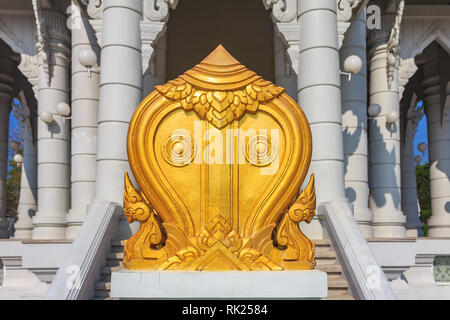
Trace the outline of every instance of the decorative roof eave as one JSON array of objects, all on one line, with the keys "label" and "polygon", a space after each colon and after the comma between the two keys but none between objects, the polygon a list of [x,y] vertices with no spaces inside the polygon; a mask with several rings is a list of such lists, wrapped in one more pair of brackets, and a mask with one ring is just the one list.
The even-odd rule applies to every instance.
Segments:
[{"label": "decorative roof eave", "polygon": [[387,51],[387,74],[388,88],[390,89],[393,81],[395,69],[399,68],[400,60],[400,31],[401,25],[405,4],[405,0],[396,0],[396,7],[394,24],[390,34],[386,49]]},{"label": "decorative roof eave", "polygon": [[43,17],[41,7],[40,0],[32,0],[33,9],[35,18],[37,34],[37,41],[38,39],[37,46],[38,56],[40,56],[42,62],[44,67],[46,79],[50,86],[50,79],[49,72],[51,68],[50,38],[48,30]]},{"label": "decorative roof eave", "polygon": [[342,45],[344,36],[350,25],[350,20],[354,17],[358,16],[361,12],[366,6],[369,0],[337,0],[337,9],[338,31],[338,47],[340,48]]},{"label": "decorative roof eave", "polygon": [[262,0],[264,5],[265,9],[268,10],[272,9],[272,19],[274,23],[296,21],[297,15],[297,0]]},{"label": "decorative roof eave", "polygon": [[346,22],[350,21],[352,17],[359,15],[361,12],[366,6],[369,1],[370,0],[337,0],[337,17],[339,22],[343,22],[342,21]]}]

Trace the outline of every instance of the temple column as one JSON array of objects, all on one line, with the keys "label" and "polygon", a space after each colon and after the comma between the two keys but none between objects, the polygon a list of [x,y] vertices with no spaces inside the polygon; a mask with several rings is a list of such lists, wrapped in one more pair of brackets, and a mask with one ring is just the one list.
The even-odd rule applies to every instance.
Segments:
[{"label": "temple column", "polygon": [[38,42],[39,67],[38,76],[39,87],[38,100],[38,117],[44,112],[53,113],[53,121],[48,124],[39,119],[37,121],[38,175],[38,210],[33,220],[33,226],[32,239],[65,239],[66,217],[70,204],[70,122],[65,120],[63,116],[57,114],[56,106],[61,102],[68,103],[69,80],[68,73],[70,52],[69,45],[70,38],[66,25],[66,16],[58,11],[42,9],[42,13],[48,32],[48,41]]},{"label": "temple column", "polygon": [[103,29],[102,38],[99,104],[97,150],[96,187],[95,201],[110,201],[122,204],[124,175],[125,171],[130,172],[126,149],[126,139],[129,122],[135,109],[141,100],[142,88],[142,67],[140,22],[142,18],[142,1],[126,0],[104,0],[103,5]]},{"label": "temple column", "polygon": [[410,103],[410,105],[403,105],[402,109],[406,115],[402,116],[401,127],[402,142],[401,149],[401,206],[406,218],[406,237],[418,237],[421,233],[422,224],[419,217],[419,210],[418,206],[416,178],[414,155],[414,139],[419,122],[423,115],[423,107],[419,108],[416,108],[416,99],[414,98]]},{"label": "temple column", "polygon": [[361,11],[360,15],[351,19],[349,27],[346,32],[340,52],[341,69],[346,58],[352,55],[356,55],[362,59],[362,70],[357,74],[352,76],[350,82],[347,75],[341,75],[342,99],[342,124],[344,144],[345,184],[345,189],[346,195],[353,207],[354,211],[354,217],[359,226],[362,233],[366,238],[370,238],[373,234],[371,225],[372,219],[372,214],[368,207],[368,159],[367,116],[367,70],[366,47],[366,15],[365,9]]},{"label": "temple column", "polygon": [[[336,0],[331,0],[299,1],[300,45],[298,81],[298,95],[299,103],[307,117],[311,128],[313,147],[311,165],[305,182],[308,183],[310,173],[315,173],[316,184],[317,204],[326,201],[345,200],[344,180],[343,139],[342,127],[341,96],[339,66],[339,57],[337,31]],[[301,229],[311,238],[323,238],[322,229],[317,219]]]},{"label": "temple column", "polygon": [[393,123],[387,123],[388,115],[399,115],[399,78],[398,65],[394,62],[397,58],[388,52],[388,40],[394,25],[395,15],[391,14],[382,15],[382,30],[371,30],[369,34],[369,54],[370,90],[370,104],[379,104],[381,108],[381,113],[369,121],[369,153],[370,157],[369,178],[370,186],[369,207],[373,214],[373,237],[378,238],[404,238],[406,234],[405,223],[406,219],[401,210],[401,186],[400,163],[400,136],[399,119]]},{"label": "temple column", "polygon": [[15,230],[14,239],[31,239],[33,226],[32,218],[35,214],[37,209],[37,153],[36,144],[33,138],[29,108],[24,99],[21,99],[22,110],[14,109],[13,111],[21,127],[23,146],[23,159],[22,164],[20,192],[18,210],[18,219],[15,225]]},{"label": "temple column", "polygon": [[[9,238],[9,233],[7,230],[8,226],[8,222],[6,220],[6,209],[7,205],[6,196],[7,174],[8,162],[8,147],[9,125],[9,116],[11,108],[11,104],[12,96],[7,92],[8,88],[0,88],[0,97],[0,238]],[[7,77],[6,75],[2,74],[0,78]],[[0,84],[3,87],[3,83]]]},{"label": "temple column", "polygon": [[430,171],[430,179],[431,209],[432,213],[431,217],[428,221],[429,229],[427,234],[431,237],[450,237],[450,119],[447,114],[450,107],[450,79],[449,75],[450,69],[450,60],[446,51],[435,42],[425,50],[423,55],[416,58],[416,63],[423,69],[423,88],[425,107],[427,119]]},{"label": "temple column", "polygon": [[78,58],[80,51],[85,50],[91,50],[98,55],[99,51],[96,45],[93,45],[91,41],[94,35],[89,23],[88,18],[85,14],[80,12],[80,8],[72,0],[72,13],[71,17],[72,27],[72,99],[71,103],[72,115],[72,139],[71,143],[72,153],[71,167],[72,171],[71,178],[71,192],[72,206],[66,219],[67,225],[66,238],[71,239],[75,238],[82,224],[87,212],[87,206],[91,203],[95,193],[96,151],[98,103],[99,77],[98,63],[93,66],[89,74],[87,68],[81,64]]},{"label": "temple column", "polygon": [[[283,41],[282,37],[290,34],[286,31],[283,33],[277,30],[278,26],[276,24],[274,27],[274,60],[275,83],[280,86],[286,89],[286,93],[295,100],[299,99],[298,98],[297,91],[297,76],[294,70],[298,67],[298,61],[294,61],[294,64],[290,60],[289,55],[286,48],[286,45]],[[296,42],[292,40],[289,46],[292,50],[298,52],[298,38]],[[293,36],[298,35],[298,30],[295,32],[291,32],[295,35]],[[297,30],[299,26],[295,25]]]},{"label": "temple column", "polygon": [[[151,93],[156,85],[162,84],[165,82],[166,68],[166,46],[167,36],[164,30],[164,22],[154,22],[142,21],[141,24],[142,50],[143,51],[142,58],[143,82],[143,97],[144,97]],[[158,35],[156,39],[154,37]]]},{"label": "temple column", "polygon": [[6,220],[6,193],[8,161],[8,148],[9,126],[9,118],[13,93],[14,75],[16,68],[20,61],[20,56],[12,52],[10,48],[0,39],[0,238],[9,238],[8,223]]}]

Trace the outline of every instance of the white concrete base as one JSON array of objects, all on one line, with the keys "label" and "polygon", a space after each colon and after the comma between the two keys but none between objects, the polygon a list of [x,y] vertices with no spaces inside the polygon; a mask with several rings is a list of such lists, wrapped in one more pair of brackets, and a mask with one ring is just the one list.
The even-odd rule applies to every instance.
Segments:
[{"label": "white concrete base", "polygon": [[196,272],[174,271],[138,271],[122,270],[112,273],[111,284],[111,297],[123,299],[166,299],[189,298],[193,299],[210,298],[280,298],[303,299],[319,299],[327,297],[327,274],[317,270],[293,271],[239,271],[217,272],[204,271]]}]

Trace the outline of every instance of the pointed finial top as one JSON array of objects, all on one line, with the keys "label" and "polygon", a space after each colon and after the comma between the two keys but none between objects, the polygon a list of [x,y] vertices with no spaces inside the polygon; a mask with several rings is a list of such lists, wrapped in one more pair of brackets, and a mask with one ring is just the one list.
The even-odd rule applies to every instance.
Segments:
[{"label": "pointed finial top", "polygon": [[241,88],[260,78],[257,74],[249,70],[231,55],[222,45],[218,45],[211,53],[198,64],[179,77],[197,88],[202,88],[206,90],[228,90]]},{"label": "pointed finial top", "polygon": [[205,64],[221,66],[226,66],[240,64],[240,62],[235,59],[220,43],[209,55],[200,62],[200,64]]}]

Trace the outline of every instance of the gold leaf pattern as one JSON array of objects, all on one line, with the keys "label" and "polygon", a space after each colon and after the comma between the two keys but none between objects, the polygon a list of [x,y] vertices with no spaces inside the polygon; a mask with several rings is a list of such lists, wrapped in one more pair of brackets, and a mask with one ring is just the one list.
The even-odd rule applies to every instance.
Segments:
[{"label": "gold leaf pattern", "polygon": [[262,79],[258,79],[242,88],[237,90],[225,91],[217,91],[205,90],[194,87],[188,82],[181,78],[177,78],[155,88],[159,93],[168,99],[173,100],[179,100],[183,108],[187,111],[194,110],[199,118],[208,120],[212,124],[219,129],[223,128],[234,120],[239,120],[247,112],[254,114],[258,109],[260,103],[266,103],[282,94],[284,89],[268,81]]}]

